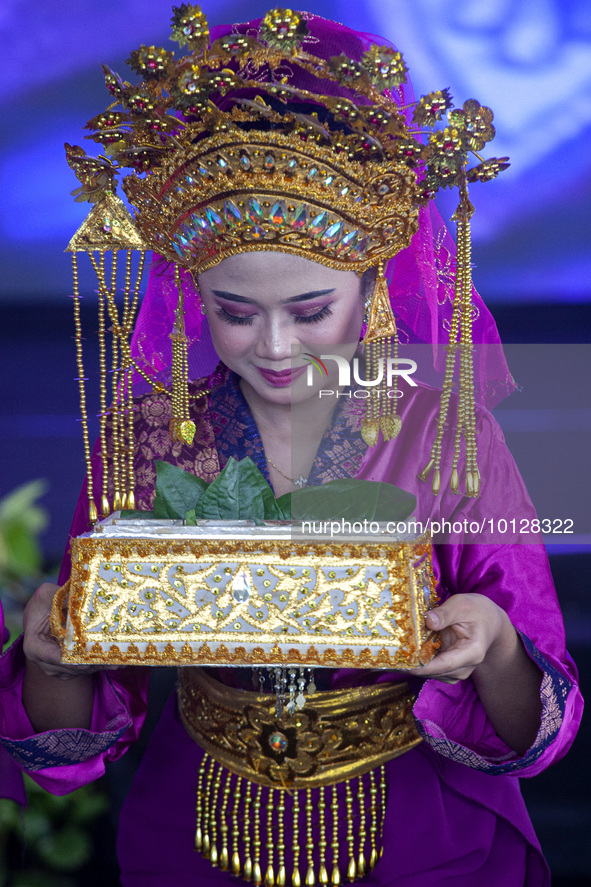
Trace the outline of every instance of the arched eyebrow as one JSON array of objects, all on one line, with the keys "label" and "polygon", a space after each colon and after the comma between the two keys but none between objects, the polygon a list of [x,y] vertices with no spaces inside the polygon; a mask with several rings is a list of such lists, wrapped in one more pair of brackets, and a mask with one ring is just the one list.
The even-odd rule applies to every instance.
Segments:
[{"label": "arched eyebrow", "polygon": [[[329,289],[312,291],[296,295],[285,300],[280,301],[280,304],[288,304],[307,301],[324,296],[329,295],[335,292],[335,287]],[[219,290],[212,290],[213,295],[226,300],[240,303],[257,304],[256,300],[245,297],[231,292]]]}]

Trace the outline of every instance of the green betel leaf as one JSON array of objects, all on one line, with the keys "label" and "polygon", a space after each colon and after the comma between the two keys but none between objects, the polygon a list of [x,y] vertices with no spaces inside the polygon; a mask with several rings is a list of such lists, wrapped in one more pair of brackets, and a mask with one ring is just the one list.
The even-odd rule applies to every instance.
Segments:
[{"label": "green betel leaf", "polygon": [[328,520],[343,519],[351,521],[395,521],[404,520],[413,513],[416,507],[416,496],[388,483],[351,479],[338,479],[322,485],[303,488],[281,497],[277,502],[283,513],[287,513],[290,504],[292,520]]},{"label": "green betel leaf", "polygon": [[157,472],[156,492],[153,509],[153,516],[157,519],[183,519],[187,511],[193,508],[209,486],[207,482],[169,463],[156,460],[155,464]]},{"label": "green betel leaf", "polygon": [[219,476],[211,483],[196,504],[194,510],[194,518],[191,512],[190,519],[238,519],[271,520],[282,519],[282,513],[278,506],[268,483],[251,459],[246,458],[238,462],[231,457]]}]

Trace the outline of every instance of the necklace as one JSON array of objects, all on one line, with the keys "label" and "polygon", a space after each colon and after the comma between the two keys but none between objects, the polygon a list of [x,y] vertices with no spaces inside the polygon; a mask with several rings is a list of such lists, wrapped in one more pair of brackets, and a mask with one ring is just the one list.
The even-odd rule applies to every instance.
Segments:
[{"label": "necklace", "polygon": [[308,478],[301,475],[296,479],[293,478],[284,473],[267,455],[266,460],[282,477],[288,480],[297,487],[301,489],[307,486]]}]

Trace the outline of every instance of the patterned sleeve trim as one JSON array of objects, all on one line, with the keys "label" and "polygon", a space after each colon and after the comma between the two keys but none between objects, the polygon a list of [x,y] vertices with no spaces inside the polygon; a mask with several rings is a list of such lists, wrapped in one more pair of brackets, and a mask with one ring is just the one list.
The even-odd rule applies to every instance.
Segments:
[{"label": "patterned sleeve trim", "polygon": [[35,771],[47,768],[78,764],[105,752],[119,740],[132,724],[129,714],[119,713],[108,722],[105,730],[99,733],[84,729],[67,729],[46,731],[20,740],[15,740],[0,736],[0,743],[23,770]]},{"label": "patterned sleeve trim", "polygon": [[540,689],[540,698],[542,705],[541,725],[533,744],[523,757],[516,758],[514,753],[500,758],[485,757],[470,749],[447,738],[439,726],[427,720],[423,721],[417,720],[417,729],[427,744],[440,754],[447,758],[475,769],[495,775],[500,775],[518,772],[534,764],[543,753],[555,740],[562,724],[568,695],[573,684],[549,662],[523,633],[518,632],[530,657],[544,673]]}]

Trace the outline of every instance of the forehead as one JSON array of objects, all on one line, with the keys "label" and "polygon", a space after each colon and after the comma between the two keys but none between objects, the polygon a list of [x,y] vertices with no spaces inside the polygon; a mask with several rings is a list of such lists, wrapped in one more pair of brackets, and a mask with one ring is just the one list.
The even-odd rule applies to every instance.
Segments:
[{"label": "forehead", "polygon": [[210,289],[226,289],[246,295],[253,294],[267,288],[272,288],[275,292],[279,284],[286,297],[309,290],[353,288],[359,285],[359,277],[355,272],[332,269],[318,262],[288,253],[257,250],[229,257],[199,276],[200,283]]}]

